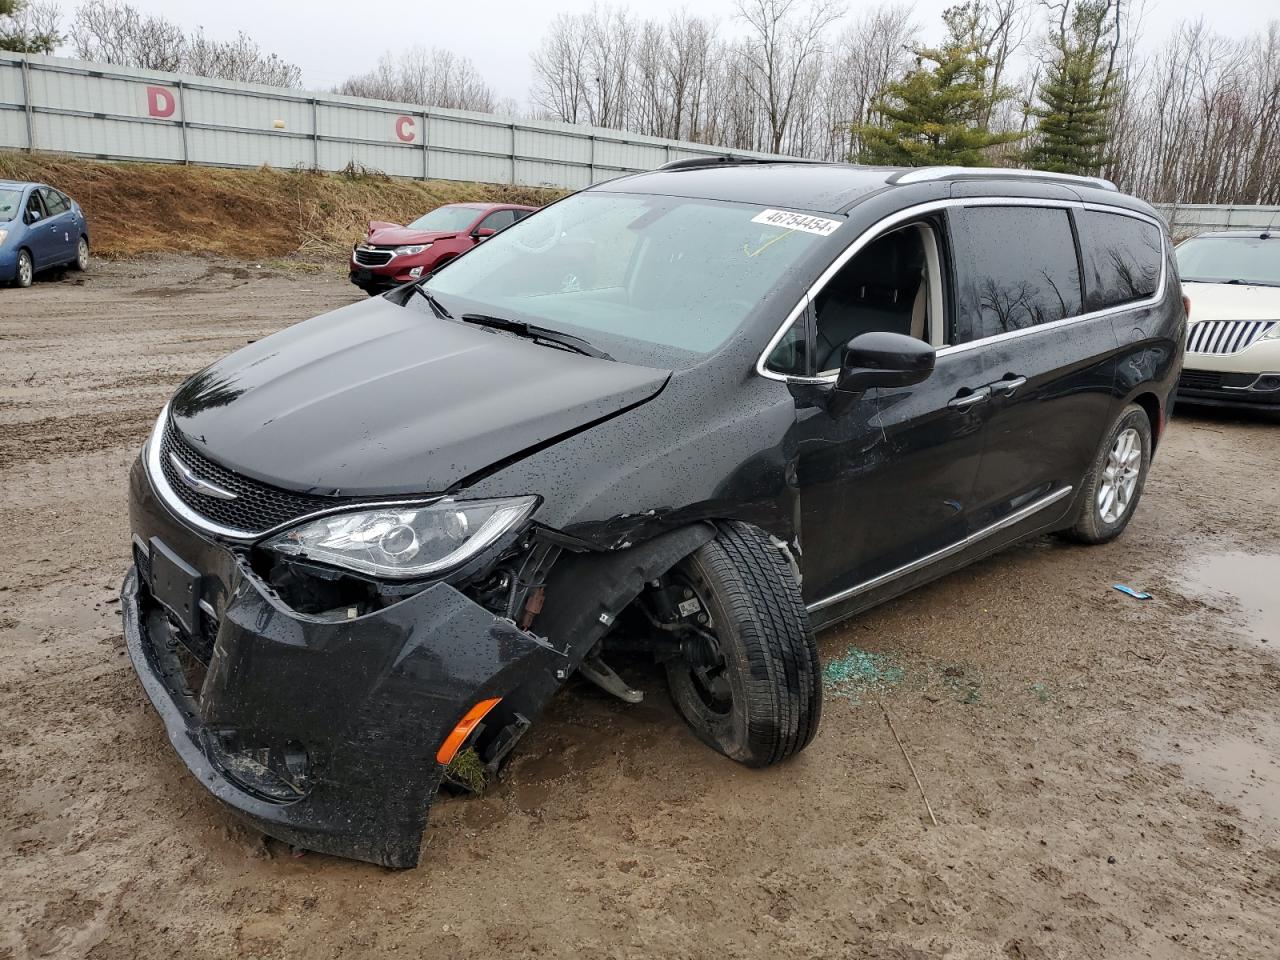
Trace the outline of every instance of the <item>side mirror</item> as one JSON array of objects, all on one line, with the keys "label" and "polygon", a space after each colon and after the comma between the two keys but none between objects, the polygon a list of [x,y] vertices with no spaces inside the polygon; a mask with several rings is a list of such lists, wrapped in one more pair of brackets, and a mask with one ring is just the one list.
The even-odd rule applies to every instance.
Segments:
[{"label": "side mirror", "polygon": [[32,209],[27,209],[25,217],[25,222],[29,225],[35,223],[41,219],[41,215],[39,211]]},{"label": "side mirror", "polygon": [[918,339],[902,334],[886,332],[867,332],[849,341],[844,350],[841,368],[835,386],[836,393],[859,394],[871,387],[901,387],[920,383],[933,372],[937,352],[932,346]]},{"label": "side mirror", "polygon": [[470,234],[473,239],[480,241],[488,238],[492,236],[497,232],[494,229],[486,227],[477,227]]}]

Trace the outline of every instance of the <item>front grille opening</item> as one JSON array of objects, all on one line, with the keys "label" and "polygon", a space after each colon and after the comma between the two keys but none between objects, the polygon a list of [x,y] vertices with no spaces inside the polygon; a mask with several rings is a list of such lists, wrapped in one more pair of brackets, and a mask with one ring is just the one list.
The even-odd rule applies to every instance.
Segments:
[{"label": "front grille opening", "polygon": [[355,263],[364,266],[383,266],[390,262],[393,257],[392,250],[356,248],[354,255]]},{"label": "front grille opening", "polygon": [[[349,499],[299,493],[278,488],[243,476],[225,468],[204,456],[192,446],[170,421],[164,427],[159,458],[161,470],[175,496],[189,509],[214,523],[251,534],[259,533],[288,523],[302,516],[342,505]],[[235,494],[235,499],[222,499],[197,492],[185,483],[171,459],[171,454],[199,477]]]}]

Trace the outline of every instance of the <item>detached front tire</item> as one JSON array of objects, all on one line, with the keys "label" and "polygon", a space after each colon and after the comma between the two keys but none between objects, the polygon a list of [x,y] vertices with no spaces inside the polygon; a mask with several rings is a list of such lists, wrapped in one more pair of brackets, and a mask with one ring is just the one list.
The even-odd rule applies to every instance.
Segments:
[{"label": "detached front tire", "polygon": [[1116,538],[1129,523],[1143,490],[1151,459],[1153,446],[1151,425],[1145,410],[1136,404],[1129,404],[1107,434],[1083,483],[1082,494],[1072,526],[1062,533],[1066,538],[1083,544],[1101,544]]},{"label": "detached front tire", "polygon": [[821,716],[821,665],[808,617],[790,562],[762,531],[742,523],[723,524],[718,536],[680,563],[672,573],[696,596],[706,618],[704,635],[712,648],[701,665],[681,657],[667,662],[668,685],[678,710],[700,740],[727,756],[754,768],[774,764],[802,750],[814,737]]}]

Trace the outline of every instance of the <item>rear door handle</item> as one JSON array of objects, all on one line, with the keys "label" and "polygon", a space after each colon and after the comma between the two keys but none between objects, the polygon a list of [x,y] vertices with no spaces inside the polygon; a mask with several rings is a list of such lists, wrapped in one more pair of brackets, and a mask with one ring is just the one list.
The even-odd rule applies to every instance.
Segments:
[{"label": "rear door handle", "polygon": [[991,392],[990,388],[983,386],[967,394],[957,396],[948,402],[948,407],[954,409],[966,409],[989,399]]},{"label": "rear door handle", "polygon": [[1000,395],[1011,396],[1021,387],[1027,383],[1027,377],[1021,377],[1008,378],[997,381],[989,385],[990,392],[994,395]]}]

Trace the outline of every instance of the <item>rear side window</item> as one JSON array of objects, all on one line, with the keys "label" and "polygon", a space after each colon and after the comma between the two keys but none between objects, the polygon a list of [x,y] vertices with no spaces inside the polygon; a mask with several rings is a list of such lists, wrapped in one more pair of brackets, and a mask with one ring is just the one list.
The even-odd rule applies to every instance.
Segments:
[{"label": "rear side window", "polygon": [[54,216],[66,212],[71,207],[68,198],[59,192],[50,188],[42,188],[41,192],[43,196],[49,216]]},{"label": "rear side window", "polygon": [[485,218],[478,227],[496,230],[501,230],[515,222],[515,211],[509,210],[502,210],[494,213]]},{"label": "rear side window", "polygon": [[1098,310],[1146,299],[1154,295],[1158,288],[1162,259],[1162,242],[1159,228],[1147,221],[1124,215],[1085,210],[1077,213],[1085,275],[1086,307],[1089,311]]},{"label": "rear side window", "polygon": [[957,296],[955,343],[967,342],[1060,320],[1081,313],[1082,296],[1075,242],[1068,211],[1056,208],[983,206],[956,209],[951,217]]}]

